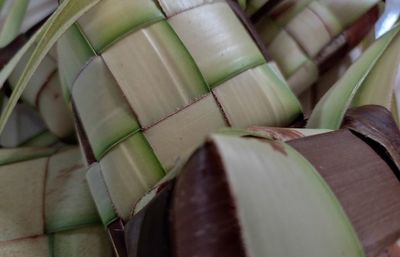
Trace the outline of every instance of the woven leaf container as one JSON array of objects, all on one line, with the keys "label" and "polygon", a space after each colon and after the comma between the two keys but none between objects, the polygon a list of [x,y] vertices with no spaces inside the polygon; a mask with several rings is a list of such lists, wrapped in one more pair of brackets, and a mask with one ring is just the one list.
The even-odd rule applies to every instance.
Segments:
[{"label": "woven leaf container", "polygon": [[63,91],[70,92],[77,117],[81,143],[86,151],[89,162],[99,161],[101,171],[89,172],[89,183],[104,223],[109,224],[118,217],[127,218],[137,200],[179,162],[182,157],[188,154],[205,139],[206,135],[222,127],[247,127],[251,125],[286,126],[298,118],[301,112],[298,101],[275,68],[268,63],[261,51],[230,6],[231,2],[221,1],[161,1],[157,4],[149,0],[122,1],[104,0],[82,17],[58,42],[59,69],[67,87]]},{"label": "woven leaf container", "polygon": [[314,0],[303,0],[299,1],[285,0],[267,0],[249,0],[244,8],[255,24],[272,58],[278,65],[294,92],[299,95],[317,81],[319,74],[329,69],[338,59],[342,57],[362,40],[373,27],[379,16],[378,0]]},{"label": "woven leaf container", "polygon": [[111,245],[107,242],[107,237],[103,229],[85,179],[85,170],[83,166],[79,149],[73,148],[60,151],[56,153],[54,149],[42,148],[20,148],[18,149],[5,149],[0,151],[0,192],[2,196],[0,200],[1,211],[0,220],[1,231],[0,236],[0,255],[10,257],[41,257],[45,256],[64,257],[70,256],[83,257],[95,256],[112,257]]},{"label": "woven leaf container", "polygon": [[180,175],[160,185],[145,200],[146,204],[137,209],[133,218],[125,227],[125,239],[128,257],[208,256],[253,257],[285,256],[289,257],[306,256],[341,256],[352,257],[397,256],[393,251],[400,232],[400,205],[397,200],[400,195],[400,186],[398,180],[400,168],[400,133],[389,111],[379,106],[367,106],[349,111],[341,130],[307,137],[290,136],[295,130],[275,130],[276,134],[286,135],[287,143],[276,141],[255,135],[226,135],[216,134],[210,137],[205,144],[196,151],[184,167]]}]

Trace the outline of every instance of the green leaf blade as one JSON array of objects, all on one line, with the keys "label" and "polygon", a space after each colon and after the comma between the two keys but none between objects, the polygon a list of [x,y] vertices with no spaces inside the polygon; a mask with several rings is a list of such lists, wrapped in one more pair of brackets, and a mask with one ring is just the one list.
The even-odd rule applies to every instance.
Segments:
[{"label": "green leaf blade", "polygon": [[306,128],[320,128],[337,130],[340,126],[346,111],[350,106],[355,96],[364,83],[366,79],[374,67],[399,31],[400,31],[400,27],[397,28],[388,33],[368,49],[365,53],[329,91],[325,95],[319,102],[311,115]]},{"label": "green leaf blade", "polygon": [[4,109],[0,118],[0,132],[3,131],[7,121],[11,114],[18,100],[22,94],[35,71],[40,63],[56,42],[61,35],[87,11],[102,0],[70,0],[62,3],[41,29],[27,44],[7,66],[0,74],[0,83],[2,79],[7,78],[9,72],[11,73],[13,66],[17,64],[19,60],[34,42],[37,41],[37,46],[28,62],[22,75],[13,92],[7,105]]},{"label": "green leaf blade", "polygon": [[[17,37],[19,33],[28,8],[29,0],[12,0],[16,2],[14,2],[11,7],[8,13],[0,33],[0,48],[7,46],[10,43]],[[0,10],[5,1],[3,0],[0,3]]]}]

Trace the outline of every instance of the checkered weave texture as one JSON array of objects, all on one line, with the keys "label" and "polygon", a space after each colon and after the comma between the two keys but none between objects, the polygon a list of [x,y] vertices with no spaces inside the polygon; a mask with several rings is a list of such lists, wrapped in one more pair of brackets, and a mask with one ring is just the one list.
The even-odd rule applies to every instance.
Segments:
[{"label": "checkered weave texture", "polygon": [[[323,66],[329,65],[329,58],[337,52],[340,58],[359,43],[372,28],[379,15],[378,0],[284,0],[280,1],[272,0],[249,0],[245,8],[255,23],[256,27],[272,58],[277,64],[295,93],[300,94],[317,81],[320,72],[327,69]],[[268,10],[262,7],[267,5],[271,6]],[[276,5],[271,5],[272,1]]]},{"label": "checkered weave texture", "polygon": [[61,73],[71,95],[78,119],[82,126],[81,139],[87,137],[90,149],[102,170],[89,172],[90,187],[104,223],[109,224],[118,217],[127,219],[138,199],[179,162],[180,158],[187,155],[205,139],[208,134],[222,127],[247,127],[251,125],[286,126],[292,123],[301,113],[298,101],[274,66],[267,63],[263,55],[244,26],[226,1],[209,1],[201,0],[189,1],[165,0],[156,2],[148,0],[122,1],[116,0],[103,0],[76,23],[58,43]]},{"label": "checkered weave texture", "polygon": [[[0,187],[1,196],[0,201],[1,212],[0,219],[0,256],[15,257],[47,256],[62,257],[66,256],[87,257],[93,256],[112,257],[112,251],[93,202],[85,178],[85,169],[82,162],[81,154],[78,148],[73,148],[51,155],[54,150],[34,149],[32,153],[24,154],[24,149],[14,151],[10,150],[1,150],[0,155],[0,172],[1,176]],[[26,161],[12,159],[13,156],[22,156]],[[9,151],[13,154],[3,153]]]}]

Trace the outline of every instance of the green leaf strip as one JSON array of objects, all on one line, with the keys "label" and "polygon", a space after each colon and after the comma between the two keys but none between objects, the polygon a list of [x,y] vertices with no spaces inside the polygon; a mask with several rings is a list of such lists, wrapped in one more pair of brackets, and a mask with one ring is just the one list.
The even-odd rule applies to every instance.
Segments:
[{"label": "green leaf strip", "polygon": [[[398,26],[375,43],[350,69],[325,95],[319,102],[311,115],[306,128],[316,128],[331,129],[335,130],[339,128],[346,112],[352,102],[354,97],[363,84],[368,75],[373,69],[374,67],[400,30],[400,26]],[[357,74],[362,72],[362,75]]]},{"label": "green leaf strip", "polygon": [[[12,0],[13,2],[11,8],[8,13],[1,30],[0,35],[0,49],[6,46],[10,43],[17,37],[20,32],[21,26],[28,8],[29,0]],[[4,2],[4,0],[0,0],[0,10]]]},{"label": "green leaf strip", "polygon": [[24,71],[15,87],[8,103],[5,107],[0,118],[0,133],[2,132],[18,100],[22,94],[35,71],[43,59],[58,40],[69,27],[74,23],[86,12],[102,0],[70,0],[68,1],[64,1],[43,26],[31,39],[17,54],[10,62],[0,73],[0,85],[2,85],[3,80],[8,77],[9,74],[21,58],[34,42],[37,42],[37,45],[25,67]]}]

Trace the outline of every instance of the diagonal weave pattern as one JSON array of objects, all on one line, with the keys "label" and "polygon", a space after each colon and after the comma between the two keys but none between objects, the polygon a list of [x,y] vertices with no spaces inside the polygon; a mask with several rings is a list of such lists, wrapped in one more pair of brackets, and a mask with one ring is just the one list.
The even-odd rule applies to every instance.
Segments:
[{"label": "diagonal weave pattern", "polygon": [[60,152],[49,157],[37,158],[36,151],[25,155],[26,161],[14,162],[10,160],[2,159],[2,165],[0,171],[2,177],[0,191],[1,195],[0,204],[1,209],[0,220],[1,231],[0,236],[0,255],[10,257],[47,256],[61,257],[70,256],[84,257],[89,256],[111,256],[111,249],[102,228],[85,179],[85,170],[81,161],[80,149],[74,148]]},{"label": "diagonal weave pattern", "polygon": [[226,1],[179,1],[165,0],[158,3],[148,0],[124,1],[104,0],[79,20],[60,41],[58,46],[62,77],[72,95],[72,99],[96,160],[100,163],[102,174],[88,177],[98,210],[104,201],[95,196],[107,194],[110,199],[107,214],[100,213],[106,225],[116,216],[127,218],[136,201],[179,161],[180,157],[188,154],[205,139],[209,133],[226,126],[247,127],[251,125],[286,126],[293,122],[301,113],[299,103],[277,71],[267,63],[259,49]]},{"label": "diagonal weave pattern", "polygon": [[[324,53],[323,50],[328,51],[332,49],[338,50],[337,48],[342,45],[355,44],[351,47],[354,47],[372,27],[378,16],[378,9],[374,8],[379,1],[375,0],[352,1],[322,0],[303,0],[299,1],[283,0],[278,3],[258,20],[256,24],[257,29],[267,47],[272,58],[276,62],[292,88],[298,94],[302,92],[317,80],[320,67],[318,61]],[[247,9],[248,14],[252,15],[264,5],[266,1],[249,1]],[[357,23],[361,23],[355,31],[346,31]],[[345,36],[340,34],[346,30]],[[329,45],[331,49],[325,49]],[[358,42],[347,42],[354,40]],[[330,45],[333,40],[334,44]]]}]

